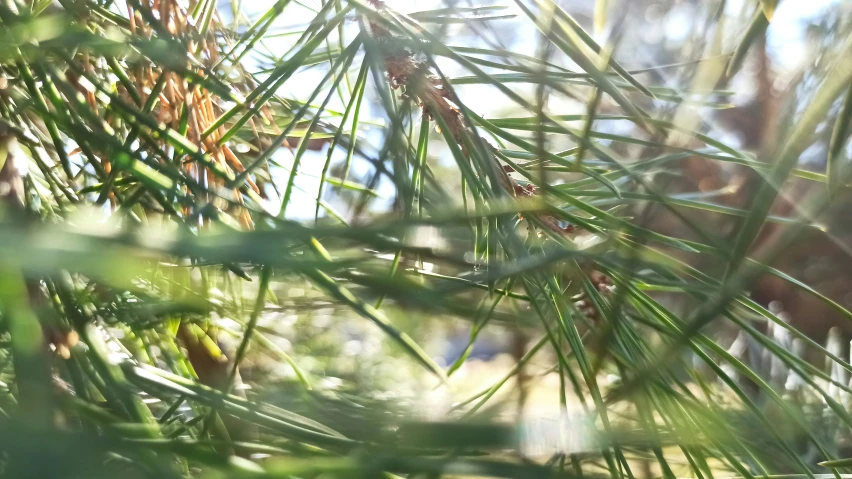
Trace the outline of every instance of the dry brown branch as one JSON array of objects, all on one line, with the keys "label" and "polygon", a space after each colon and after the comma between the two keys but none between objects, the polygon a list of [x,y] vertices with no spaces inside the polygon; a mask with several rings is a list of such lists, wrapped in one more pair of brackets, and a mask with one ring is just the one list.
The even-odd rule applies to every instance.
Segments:
[{"label": "dry brown branch", "polygon": [[[450,135],[460,147],[463,153],[468,154],[463,139],[464,135],[475,136],[471,128],[466,124],[465,119],[458,106],[451,86],[433,73],[429,64],[424,61],[418,61],[410,50],[400,49],[395,52],[386,54],[383,59],[389,84],[395,90],[404,88],[405,96],[417,100],[423,114],[428,119],[440,118],[449,130]],[[538,188],[534,184],[521,185],[508,174],[513,171],[512,167],[501,165],[494,157],[489,155],[499,175],[503,189],[512,197],[535,197],[538,193]],[[539,213],[529,215],[534,217],[547,228],[559,234],[572,233],[578,228],[573,225],[561,226],[559,220],[552,215]],[[381,43],[387,45],[393,40],[392,34],[381,25],[373,21],[368,21],[369,29],[376,40]],[[371,4],[378,10],[386,8],[381,0],[370,0]]]}]

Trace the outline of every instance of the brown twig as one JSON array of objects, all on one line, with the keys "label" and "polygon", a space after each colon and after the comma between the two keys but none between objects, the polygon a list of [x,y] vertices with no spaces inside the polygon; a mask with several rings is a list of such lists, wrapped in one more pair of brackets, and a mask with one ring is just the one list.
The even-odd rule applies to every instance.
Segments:
[{"label": "brown twig", "polygon": [[[402,48],[385,55],[384,60],[387,77],[390,85],[395,90],[404,87],[406,96],[417,100],[424,116],[429,119],[440,118],[449,130],[450,135],[461,148],[463,153],[467,153],[463,139],[464,135],[473,133],[466,124],[451,86],[441,78],[433,74],[427,62],[417,60],[412,52]],[[501,165],[493,156],[489,156],[496,166],[503,188],[510,196],[521,197],[535,197],[538,193],[538,188],[532,184],[521,185],[508,174],[515,170],[506,165]],[[576,232],[577,227],[573,225],[561,226],[559,220],[554,215],[538,213],[533,216],[549,229],[560,234]],[[369,28],[375,39],[386,46],[395,38],[385,27],[373,21],[368,21]],[[386,7],[381,0],[368,0],[378,11]]]}]

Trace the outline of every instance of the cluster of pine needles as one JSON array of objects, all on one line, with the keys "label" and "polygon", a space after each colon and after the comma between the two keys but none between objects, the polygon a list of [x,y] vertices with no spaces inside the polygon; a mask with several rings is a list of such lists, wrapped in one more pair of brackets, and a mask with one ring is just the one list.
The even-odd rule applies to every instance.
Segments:
[{"label": "cluster of pine needles", "polygon": [[[748,294],[749,285],[761,275],[774,275],[852,321],[844,306],[768,264],[802,233],[825,229],[815,218],[847,189],[849,119],[852,114],[852,22],[841,23],[812,73],[806,107],[791,110],[778,144],[757,153],[728,145],[689,119],[726,106],[725,91],[709,91],[736,76],[757,39],[770,27],[775,2],[755,0],[732,49],[720,51],[718,41],[685,63],[634,71],[619,64],[617,31],[603,44],[555,0],[515,0],[504,6],[453,6],[403,13],[377,0],[233,2],[210,0],[1,0],[0,5],[0,477],[158,477],[625,477],[838,477],[848,467],[852,368],[838,340],[823,346]],[[513,338],[515,366],[493,385],[463,398],[463,372],[481,333],[492,327]],[[733,188],[672,194],[659,178],[677,174],[688,160],[753,175],[748,206],[725,204]],[[528,388],[557,376],[559,415],[551,421],[529,421]],[[337,361],[342,344],[379,337],[379,364],[398,372],[397,382],[371,377],[366,357]],[[437,359],[427,346],[447,326],[463,324],[471,334],[459,357]],[[535,28],[535,56],[497,46],[504,20]],[[831,132],[826,173],[801,170],[797,162],[828,124]],[[798,208],[783,216],[772,209],[789,178],[817,186]],[[501,98],[509,113],[488,118],[468,108],[463,90]],[[657,85],[650,71],[676,71],[695,80],[688,89]],[[454,403],[425,420],[422,398],[438,391]],[[548,107],[548,98],[575,101],[586,113],[567,115]],[[486,46],[460,46],[444,33],[460,28]],[[644,215],[662,215],[678,224],[677,229],[654,228]],[[768,226],[784,228],[755,254],[754,246]],[[764,365],[749,362],[741,352],[745,342],[762,353]],[[630,134],[610,133],[601,124],[631,124]],[[734,348],[715,331],[738,333]],[[599,23],[606,24],[606,1],[599,0]],[[673,295],[690,307],[679,311],[667,299]],[[829,361],[826,369],[808,359],[815,354]]]}]

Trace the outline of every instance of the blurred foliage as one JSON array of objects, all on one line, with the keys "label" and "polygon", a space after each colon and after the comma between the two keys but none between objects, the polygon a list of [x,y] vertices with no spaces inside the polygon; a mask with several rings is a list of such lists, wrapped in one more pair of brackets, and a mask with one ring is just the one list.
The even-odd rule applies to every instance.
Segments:
[{"label": "blurred foliage", "polygon": [[[848,272],[830,272],[849,259],[846,230],[852,105],[852,9],[834,4],[808,28],[808,60],[783,83],[770,75],[766,41],[784,4],[776,1],[716,2],[566,2],[519,0],[476,6],[451,1],[415,12],[376,0],[221,2],[213,0],[1,0],[0,13],[0,477],[29,477],[514,477],[845,477],[852,462],[848,336]],[[658,30],[663,15],[692,27],[663,42]],[[795,269],[816,251],[824,255],[819,277]],[[738,96],[752,76],[756,85],[747,101]]]}]

